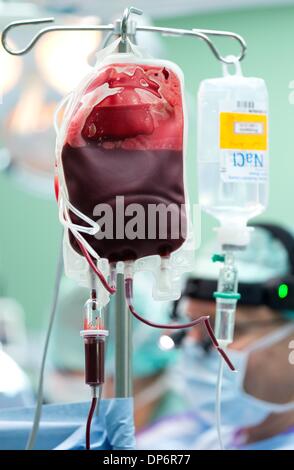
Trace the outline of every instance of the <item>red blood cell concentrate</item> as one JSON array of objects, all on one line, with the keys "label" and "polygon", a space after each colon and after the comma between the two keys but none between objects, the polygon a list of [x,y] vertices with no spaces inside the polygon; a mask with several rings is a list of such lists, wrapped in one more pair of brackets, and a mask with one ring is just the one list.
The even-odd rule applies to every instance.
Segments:
[{"label": "red blood cell concentrate", "polygon": [[84,346],[85,348],[85,380],[86,384],[93,386],[98,385],[104,383],[104,364],[105,348],[105,344],[104,340],[100,337],[94,336],[88,336],[84,338],[85,342]]},{"label": "red blood cell concentrate", "polygon": [[[107,204],[111,207],[113,216],[113,237],[106,235],[104,239],[85,235],[87,240],[99,255],[113,261],[132,259],[155,254],[166,255],[180,247],[185,238],[186,217],[181,206],[185,203],[183,179],[183,109],[181,83],[175,72],[167,67],[162,67],[143,64],[112,64],[99,71],[82,96],[71,118],[62,152],[62,163],[70,202],[82,212],[93,219],[96,205]],[[124,210],[132,203],[141,204],[145,214],[141,229],[140,237],[131,240],[126,236],[116,237],[117,219],[116,196],[124,196]],[[162,237],[158,220],[155,229],[151,227],[148,215],[148,206],[160,204],[169,209],[166,231]],[[176,217],[180,217],[179,224],[180,234],[175,237],[171,229]],[[85,224],[77,216],[70,214],[74,223]],[[79,252],[78,247],[70,234],[71,245]],[[131,214],[124,219],[125,225],[131,218]]]},{"label": "red blood cell concentrate", "polygon": [[123,105],[111,107],[112,106],[102,107],[96,106],[86,121],[82,134],[85,140],[92,141],[100,141],[101,142],[109,140],[111,141],[124,139],[141,135],[148,135],[152,134],[154,127],[149,105],[137,104],[139,105]]}]

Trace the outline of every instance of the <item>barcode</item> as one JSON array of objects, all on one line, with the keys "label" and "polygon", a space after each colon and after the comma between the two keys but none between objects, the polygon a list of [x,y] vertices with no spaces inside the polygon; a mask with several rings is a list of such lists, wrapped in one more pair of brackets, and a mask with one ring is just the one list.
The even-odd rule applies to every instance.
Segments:
[{"label": "barcode", "polygon": [[254,109],[255,105],[254,101],[240,101],[238,100],[236,104],[237,104],[237,108],[243,108],[250,109]]}]

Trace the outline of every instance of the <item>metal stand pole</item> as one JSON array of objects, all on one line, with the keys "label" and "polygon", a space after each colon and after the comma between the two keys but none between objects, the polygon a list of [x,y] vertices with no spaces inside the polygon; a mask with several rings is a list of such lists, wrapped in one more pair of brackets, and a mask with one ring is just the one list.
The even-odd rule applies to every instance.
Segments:
[{"label": "metal stand pole", "polygon": [[123,274],[118,274],[117,276],[115,320],[115,397],[128,397],[132,396],[132,318],[127,307],[124,296],[124,278]]},{"label": "metal stand pole", "polygon": [[[132,396],[132,321],[131,316],[125,301],[124,290],[124,274],[117,274],[115,325],[115,396],[124,398]],[[118,52],[127,52],[129,49],[129,45],[127,41],[127,36],[125,30],[125,36],[119,45]],[[127,27],[127,22],[124,26]]]}]

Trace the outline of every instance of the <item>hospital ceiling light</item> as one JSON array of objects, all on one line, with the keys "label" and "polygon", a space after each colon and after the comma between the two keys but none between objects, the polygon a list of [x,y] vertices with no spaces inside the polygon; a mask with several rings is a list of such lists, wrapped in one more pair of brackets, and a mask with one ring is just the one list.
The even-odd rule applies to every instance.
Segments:
[{"label": "hospital ceiling light", "polygon": [[[19,80],[22,72],[23,66],[23,62],[20,58],[7,54],[5,50],[1,48],[0,51],[0,65],[1,69],[0,80],[0,99],[2,103],[3,95],[7,93],[15,87]],[[15,46],[10,39],[9,43],[10,47],[15,47]]]},{"label": "hospital ceiling light", "polygon": [[[21,58],[10,55],[6,53],[2,47],[0,50],[0,65],[1,69],[0,80],[0,99],[2,103],[3,96],[14,88],[20,79],[23,68],[23,61]],[[19,19],[19,18],[26,19],[40,15],[40,10],[37,6],[30,3],[18,2],[8,2],[0,1],[0,30],[10,22]],[[8,40],[10,47],[16,47],[14,41]]]},{"label": "hospital ceiling light", "polygon": [[[48,85],[62,95],[71,91],[90,70],[90,66],[87,59],[92,53],[98,49],[101,39],[101,33],[95,31],[79,32],[70,32],[56,32],[50,36],[46,36],[36,47],[35,54],[37,66],[42,77]],[[76,25],[91,24],[98,24],[97,17],[85,17],[81,18],[73,17],[67,17],[67,23]]]}]

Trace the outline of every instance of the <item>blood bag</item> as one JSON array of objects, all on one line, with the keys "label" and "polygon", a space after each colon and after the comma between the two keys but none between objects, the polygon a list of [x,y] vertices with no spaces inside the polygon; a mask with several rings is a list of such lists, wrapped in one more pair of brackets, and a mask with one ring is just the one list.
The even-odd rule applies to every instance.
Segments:
[{"label": "blood bag", "polygon": [[199,193],[200,205],[205,211],[218,219],[220,223],[219,232],[219,239],[221,244],[245,246],[249,240],[248,230],[246,226],[248,220],[259,214],[266,208],[268,197],[268,95],[264,79],[243,76],[241,71],[240,62],[235,62],[236,74],[228,74],[227,65],[224,65],[224,76],[220,78],[208,79],[201,82],[198,94],[198,137],[197,148]]},{"label": "blood bag", "polygon": [[79,242],[83,244],[104,274],[108,276],[110,263],[134,262],[135,271],[144,269],[153,271],[157,277],[154,290],[154,298],[165,300],[180,297],[180,274],[191,267],[191,255],[185,254],[191,243],[187,233],[191,231],[187,219],[184,173],[186,117],[183,89],[183,74],[177,65],[171,62],[147,58],[138,47],[130,43],[131,52],[116,53],[119,39],[99,53],[97,64],[86,78],[68,99],[57,141],[57,171],[59,183],[59,203],[61,220],[66,228],[64,247],[66,273],[83,284],[87,283],[88,269],[79,246]]}]

